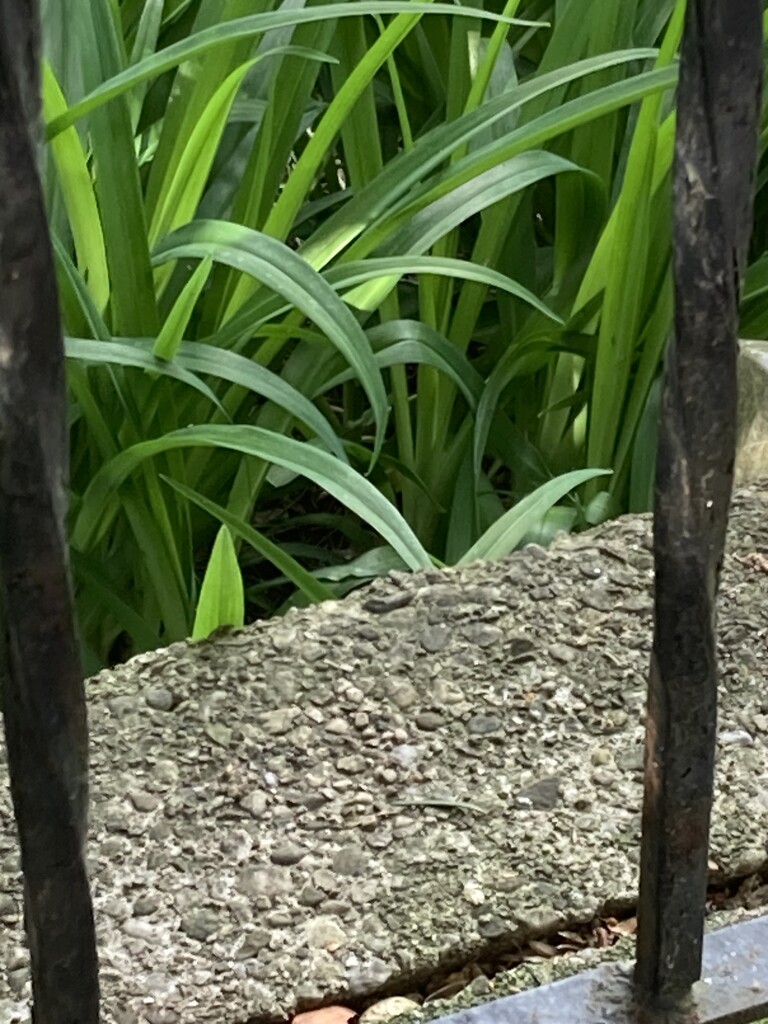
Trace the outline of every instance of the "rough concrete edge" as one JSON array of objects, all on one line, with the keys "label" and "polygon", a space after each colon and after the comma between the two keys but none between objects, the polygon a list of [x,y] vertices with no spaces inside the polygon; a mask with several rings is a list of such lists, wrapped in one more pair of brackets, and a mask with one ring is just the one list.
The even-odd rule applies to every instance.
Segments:
[{"label": "rough concrete edge", "polygon": [[[570,977],[608,963],[624,963],[630,968],[635,958],[635,936],[623,936],[612,946],[603,949],[591,948],[550,958],[530,957],[514,968],[500,972],[493,977],[491,990],[487,991],[474,990],[471,982],[453,997],[430,1000],[418,1008],[393,1018],[386,1024],[423,1024],[512,995]],[[768,905],[747,910],[743,908],[711,912],[705,918],[705,932],[709,933],[739,922],[768,914]]]}]

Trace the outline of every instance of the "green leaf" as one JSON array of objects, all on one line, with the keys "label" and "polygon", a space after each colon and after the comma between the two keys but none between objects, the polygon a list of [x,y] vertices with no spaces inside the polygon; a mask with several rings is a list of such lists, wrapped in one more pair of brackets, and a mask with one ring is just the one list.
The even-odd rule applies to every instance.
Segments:
[{"label": "green leaf", "polygon": [[209,176],[233,104],[246,74],[260,61],[278,54],[296,56],[327,63],[332,59],[316,51],[300,47],[285,46],[268,50],[245,62],[228,75],[211,97],[193,129],[177,162],[165,179],[148,231],[150,247],[176,227],[186,223],[194,217]]},{"label": "green leaf", "polygon": [[180,229],[161,243],[155,251],[154,263],[160,263],[185,257],[210,258],[248,273],[286,299],[317,325],[341,353],[355,372],[370,401],[376,425],[376,433],[372,465],[380,451],[384,440],[389,401],[366,334],[350,311],[318,273],[308,266],[302,257],[274,238],[243,226],[220,221],[197,221]]},{"label": "green leaf", "polygon": [[305,569],[285,551],[262,534],[226,509],[176,480],[163,476],[162,479],[179,493],[221,521],[236,535],[244,540],[260,554],[269,561],[310,600],[316,602],[334,598],[335,594]]},{"label": "green leaf", "polygon": [[542,516],[565,495],[586,481],[609,474],[610,470],[585,469],[566,473],[542,485],[502,515],[458,561],[456,565],[465,565],[478,560],[489,560],[504,557],[514,550],[529,530],[533,529]]},{"label": "green leaf", "polygon": [[[77,260],[77,268],[87,284],[91,298],[99,311],[103,312],[109,299],[110,287],[102,225],[88,167],[87,158],[76,130],[70,127],[51,143],[51,153],[56,167],[58,180],[67,213]],[[66,109],[66,102],[51,67],[44,61],[42,66],[43,110],[46,119]]]},{"label": "green leaf", "polygon": [[[323,267],[367,229],[378,224],[392,212],[411,203],[411,191],[448,160],[454,150],[514,111],[540,96],[604,68],[656,56],[656,51],[644,49],[610,54],[578,62],[545,75],[540,75],[511,92],[489,101],[452,122],[440,125],[416,141],[412,150],[402,153],[390,161],[371,184],[357,193],[315,232],[302,249],[305,259],[314,267]],[[666,88],[675,81],[674,73],[667,71],[663,78],[644,76],[639,88],[653,90],[661,80]],[[553,137],[577,125],[566,122],[561,126],[549,124],[545,137]],[[540,144],[543,140],[530,141],[523,136],[520,141],[521,149]],[[623,104],[631,102],[631,96],[622,96]],[[590,115],[580,112],[576,122]],[[525,125],[514,134],[527,131]],[[506,154],[494,162],[512,155]]]},{"label": "green leaf", "polygon": [[153,342],[149,339],[123,339],[119,341],[65,338],[65,353],[67,357],[86,363],[128,366],[176,379],[197,390],[226,415],[217,397],[206,383],[200,380],[198,374],[210,375],[248,389],[285,409],[317,435],[329,450],[344,462],[348,461],[344,446],[326,419],[306,397],[276,374],[238,354],[196,342],[181,342],[172,362],[158,359],[152,354]]},{"label": "green leaf", "polygon": [[374,579],[385,575],[393,570],[402,571],[408,568],[392,548],[388,546],[380,546],[369,550],[355,559],[348,562],[322,568],[315,571],[314,575],[321,579],[326,579],[336,582],[342,582],[350,580],[363,580]]},{"label": "green leaf", "polygon": [[323,276],[335,289],[355,287],[344,295],[345,301],[362,309],[376,308],[376,300],[368,297],[363,289],[354,286],[361,282],[391,277],[392,284],[407,274],[427,274],[452,278],[464,281],[475,281],[517,297],[557,323],[563,323],[562,319],[528,289],[496,270],[467,260],[435,256],[417,256],[407,253],[403,255],[376,257],[341,264],[326,271]]},{"label": "green leaf", "polygon": [[[381,368],[403,365],[411,363],[432,366],[444,373],[454,382],[464,396],[471,410],[474,411],[483,393],[483,379],[468,359],[442,335],[428,325],[413,321],[389,321],[370,329],[367,333],[376,352],[376,361]],[[316,391],[317,396],[352,378],[351,371],[346,371],[324,382]]]},{"label": "green leaf", "polygon": [[219,401],[207,385],[183,367],[155,358],[150,351],[153,344],[151,340],[138,339],[134,342],[126,341],[109,341],[66,337],[65,342],[65,357],[87,364],[116,365],[143,369],[150,372],[176,379],[197,390],[216,406],[221,408]]},{"label": "green leaf", "polygon": [[366,522],[394,548],[410,568],[415,570],[430,567],[431,559],[397,509],[363,476],[330,455],[295,440],[255,426],[227,425],[194,426],[171,432],[163,437],[139,443],[118,454],[97,473],[86,490],[72,533],[74,546],[82,549],[97,541],[103,530],[103,508],[108,496],[147,458],[165,451],[192,446],[222,447],[284,466],[312,480]]},{"label": "green leaf", "polygon": [[201,261],[183,288],[166,318],[153,346],[152,353],[155,358],[167,361],[173,359],[181,344],[198,300],[208,278],[213,262],[209,257]]},{"label": "green leaf", "polygon": [[203,639],[222,626],[241,627],[244,623],[244,597],[243,584],[232,537],[227,527],[222,525],[218,532],[205,574],[196,611],[192,636],[193,640]]},{"label": "green leaf", "polygon": [[[513,23],[513,19],[506,19],[492,13],[444,3],[422,3],[411,0],[355,0],[355,4],[343,3],[327,4],[300,10],[283,9],[223,22],[170,45],[109,79],[64,114],[47,124],[47,134],[49,139],[78,120],[139,84],[157,77],[164,72],[227,43],[256,36],[269,30],[309,22],[379,13],[446,14]],[[540,25],[545,23],[517,22],[517,24]]]}]

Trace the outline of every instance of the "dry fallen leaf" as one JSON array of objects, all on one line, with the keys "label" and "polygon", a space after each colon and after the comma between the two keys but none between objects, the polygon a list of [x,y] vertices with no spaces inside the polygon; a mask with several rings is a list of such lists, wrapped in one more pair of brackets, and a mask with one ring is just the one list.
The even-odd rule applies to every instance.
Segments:
[{"label": "dry fallen leaf", "polygon": [[636,934],[637,930],[637,918],[634,916],[623,920],[609,919],[605,922],[608,929],[611,933],[620,936],[628,936]]},{"label": "dry fallen leaf", "polygon": [[529,941],[529,948],[535,955],[549,959],[555,957],[559,950],[549,943],[539,940],[532,940]]}]

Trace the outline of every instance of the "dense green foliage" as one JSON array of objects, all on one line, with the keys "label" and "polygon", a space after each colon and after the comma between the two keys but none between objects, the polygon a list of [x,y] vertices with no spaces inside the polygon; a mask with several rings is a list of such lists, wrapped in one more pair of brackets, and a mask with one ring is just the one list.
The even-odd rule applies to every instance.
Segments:
[{"label": "dense green foliage", "polygon": [[[382,571],[502,555],[523,541],[649,505],[660,365],[672,319],[670,179],[674,144],[674,85],[684,3],[669,0],[475,0],[468,6],[404,0],[121,0],[71,0],[43,5],[48,58],[45,70],[46,182],[67,339],[72,435],[72,558],[88,669],[122,650],[137,651],[243,618],[243,584],[249,614],[274,612],[290,600],[322,600]],[[767,190],[759,180],[754,262],[747,279],[744,329],[754,337],[766,332],[768,269],[761,238]]]}]

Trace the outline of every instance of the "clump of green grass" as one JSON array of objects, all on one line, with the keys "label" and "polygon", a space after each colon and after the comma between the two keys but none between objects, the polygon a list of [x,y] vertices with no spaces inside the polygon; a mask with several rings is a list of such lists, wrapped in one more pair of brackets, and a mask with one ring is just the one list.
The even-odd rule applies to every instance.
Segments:
[{"label": "clump of green grass", "polygon": [[[669,180],[673,152],[675,61],[682,25],[683,0],[596,0],[588,6],[518,0],[469,6],[387,0],[285,7],[232,0],[216,5],[189,0],[88,0],[67,14],[48,6],[45,90],[47,192],[67,337],[72,437],[72,557],[87,666],[95,669],[120,647],[127,654],[300,601],[319,601],[394,567],[419,568],[503,555],[529,538],[545,540],[557,529],[576,529],[628,508],[649,507],[659,367],[671,323]],[[745,304],[754,334],[765,319],[762,255],[747,277]]]}]

